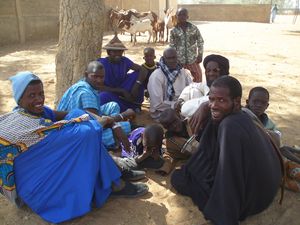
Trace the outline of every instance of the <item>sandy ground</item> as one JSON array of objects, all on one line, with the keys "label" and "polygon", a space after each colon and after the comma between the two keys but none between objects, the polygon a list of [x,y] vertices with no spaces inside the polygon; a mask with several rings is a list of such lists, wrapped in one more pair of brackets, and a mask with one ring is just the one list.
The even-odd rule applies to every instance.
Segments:
[{"label": "sandy ground", "polygon": [[[300,23],[292,24],[292,18],[278,17],[276,24],[221,22],[195,22],[199,27],[205,42],[205,49],[204,56],[212,53],[221,54],[229,58],[231,66],[230,73],[240,80],[243,86],[243,102],[246,98],[249,90],[255,86],[265,86],[270,92],[271,98],[268,112],[270,116],[276,123],[283,134],[282,139],[285,145],[300,145],[300,106],[299,102],[300,68],[299,60],[300,56]],[[148,178],[144,180],[150,187],[150,193],[140,199],[111,199],[100,209],[95,209],[86,216],[64,223],[73,225],[101,224],[114,225],[118,224],[149,225],[155,224],[162,225],[166,224],[203,225],[207,223],[201,214],[189,198],[177,195],[171,187],[169,177],[162,177],[157,175],[152,171],[147,171]],[[18,71],[25,70],[33,71],[41,77],[44,83],[46,96],[46,104],[52,107],[54,102],[55,74],[55,55],[57,51],[57,43],[55,39],[48,41],[38,42],[2,47],[0,51],[0,114],[10,111],[15,104],[11,96],[11,87],[7,78]],[[275,200],[270,208],[261,214],[248,219],[241,224],[247,225],[300,224],[299,216],[300,200],[300,195],[286,191],[285,200],[281,207]],[[0,225],[17,225],[50,224],[42,220],[29,209],[18,209],[13,206],[1,196],[0,201]],[[142,54],[143,48],[147,46],[155,47],[158,60],[167,44],[146,44],[146,36],[139,37],[136,46],[132,46],[129,35],[124,35],[119,37],[129,49],[125,55],[138,63],[143,63]],[[147,104],[145,104],[142,115],[138,118],[140,124],[149,123],[150,119],[147,113]],[[104,36],[104,43],[110,40],[112,36]]]}]

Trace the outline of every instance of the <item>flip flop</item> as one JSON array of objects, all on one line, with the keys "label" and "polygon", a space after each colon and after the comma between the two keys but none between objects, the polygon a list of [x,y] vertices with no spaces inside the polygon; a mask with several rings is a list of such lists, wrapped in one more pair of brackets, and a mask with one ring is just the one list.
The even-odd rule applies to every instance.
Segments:
[{"label": "flip flop", "polygon": [[145,168],[154,169],[158,169],[162,167],[164,163],[164,161],[161,157],[159,160],[155,160],[151,157],[149,157],[139,163],[138,164],[138,168]]},{"label": "flip flop", "polygon": [[137,197],[142,196],[148,193],[149,189],[149,187],[145,184],[140,182],[136,183],[131,183],[126,181],[125,185],[123,189],[119,191],[114,191],[111,193],[111,197],[117,198],[115,197],[129,198],[133,198]]},{"label": "flip flop", "polygon": [[126,171],[122,171],[122,175],[121,178],[126,181],[126,180],[129,181],[135,181],[139,180],[144,179],[146,175],[145,171],[137,170],[124,170]]},{"label": "flip flop", "polygon": [[134,170],[138,168],[138,166],[134,158],[123,158],[115,156],[112,156],[112,157],[114,161],[117,165],[120,168],[121,172],[127,170]]}]

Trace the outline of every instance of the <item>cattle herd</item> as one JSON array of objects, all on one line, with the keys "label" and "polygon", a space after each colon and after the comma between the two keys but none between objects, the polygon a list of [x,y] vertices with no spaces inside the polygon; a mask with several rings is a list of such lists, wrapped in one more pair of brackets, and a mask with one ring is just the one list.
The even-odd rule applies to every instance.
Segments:
[{"label": "cattle herd", "polygon": [[122,33],[127,32],[131,34],[131,40],[134,44],[137,42],[136,37],[136,33],[141,33],[148,32],[149,37],[147,42],[149,43],[153,35],[153,42],[164,42],[164,37],[166,32],[166,37],[165,41],[168,42],[168,37],[169,29],[176,25],[176,17],[174,14],[173,9],[169,9],[164,11],[165,15],[163,19],[158,18],[157,14],[151,11],[145,12],[139,12],[135,9],[123,10],[111,9],[109,12],[109,17],[112,29],[117,33]]}]

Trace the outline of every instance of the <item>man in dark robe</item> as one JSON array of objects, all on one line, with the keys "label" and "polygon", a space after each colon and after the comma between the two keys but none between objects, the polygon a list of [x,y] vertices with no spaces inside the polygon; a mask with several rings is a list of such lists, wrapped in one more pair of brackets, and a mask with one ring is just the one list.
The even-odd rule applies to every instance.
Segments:
[{"label": "man in dark robe", "polygon": [[197,152],[193,154],[186,164],[172,174],[171,182],[174,188],[181,194],[191,197],[193,201],[203,213],[206,219],[210,220],[217,225],[238,225],[238,221],[243,220],[248,216],[259,213],[265,209],[270,205],[274,198],[280,185],[282,175],[280,165],[280,159],[265,133],[256,126],[248,115],[240,110],[241,104],[242,89],[239,81],[232,77],[228,76],[223,76],[214,81],[210,90],[209,101],[206,105],[209,118],[203,130]]}]

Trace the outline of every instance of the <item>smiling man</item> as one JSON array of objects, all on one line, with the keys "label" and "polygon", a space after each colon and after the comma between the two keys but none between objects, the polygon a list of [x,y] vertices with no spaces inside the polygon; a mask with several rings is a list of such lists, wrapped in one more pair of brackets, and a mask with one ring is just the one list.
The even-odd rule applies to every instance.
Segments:
[{"label": "smiling man", "polygon": [[213,82],[209,94],[209,102],[207,105],[209,112],[209,117],[202,133],[197,152],[192,156],[186,164],[174,172],[171,179],[172,186],[181,194],[191,197],[193,201],[203,213],[206,219],[210,220],[217,225],[236,225],[248,216],[259,213],[265,209],[270,205],[278,190],[282,177],[280,165],[280,159],[277,154],[266,134],[255,125],[249,116],[241,111],[241,105],[242,87],[238,80],[229,76],[223,76]]}]

